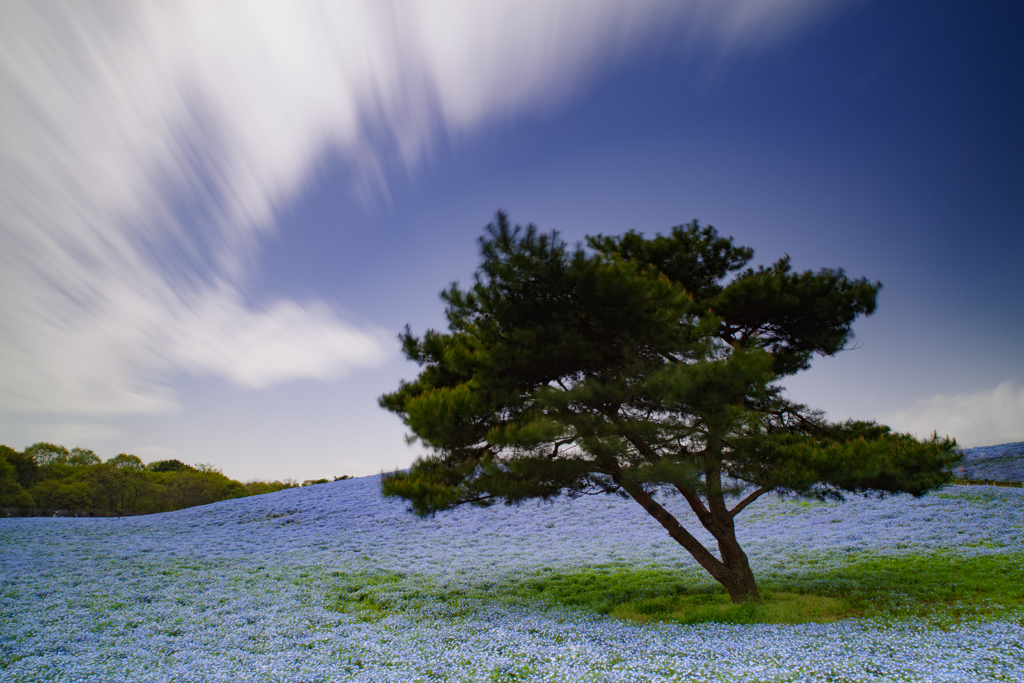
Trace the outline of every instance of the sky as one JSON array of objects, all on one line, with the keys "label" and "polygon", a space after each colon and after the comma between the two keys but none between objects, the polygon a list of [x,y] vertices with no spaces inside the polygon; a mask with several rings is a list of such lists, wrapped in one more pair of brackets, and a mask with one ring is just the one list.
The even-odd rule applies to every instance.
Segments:
[{"label": "sky", "polygon": [[438,293],[453,281],[469,282],[479,262],[477,239],[498,210],[575,243],[590,234],[636,230],[652,235],[696,218],[755,250],[754,265],[789,254],[796,270],[836,268],[883,283],[876,313],[855,323],[856,344],[783,382],[791,398],[826,411],[830,419],[873,419],[920,436],[949,434],[965,447],[1024,440],[1024,268],[1024,9],[1016,3],[843,0],[517,0],[406,2],[27,2],[5,3],[0,33],[0,442],[18,449],[40,440],[93,449],[104,459],[119,453],[213,465],[239,481],[363,475],[408,466],[423,450],[375,400],[418,372],[401,354],[397,336],[407,323],[417,333],[446,326]]}]

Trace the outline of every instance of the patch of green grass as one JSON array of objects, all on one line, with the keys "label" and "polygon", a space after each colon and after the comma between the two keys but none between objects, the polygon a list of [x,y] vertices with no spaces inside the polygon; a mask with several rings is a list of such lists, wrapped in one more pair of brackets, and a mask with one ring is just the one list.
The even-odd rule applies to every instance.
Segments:
[{"label": "patch of green grass", "polygon": [[573,571],[544,570],[527,577],[454,588],[433,583],[424,577],[372,572],[331,576],[337,588],[334,609],[355,615],[358,620],[375,622],[396,613],[415,618],[458,618],[491,600],[520,605],[545,605],[576,608],[640,622],[658,621],[680,623],[824,623],[857,616],[886,622],[917,619],[939,626],[970,620],[989,620],[1019,616],[1024,610],[1024,553],[963,557],[946,554],[888,556],[847,555],[839,566],[810,559],[798,560],[793,570],[758,577],[763,604],[733,604],[724,590],[700,572],[656,567],[597,566]]},{"label": "patch of green grass", "polygon": [[505,665],[494,668],[487,680],[494,683],[509,683],[519,681],[527,681],[534,677],[537,673],[537,669],[533,666],[529,664],[523,664],[516,666]]},{"label": "patch of green grass", "polygon": [[16,663],[21,660],[26,658],[29,655],[0,655],[0,670],[4,669]]},{"label": "patch of green grass", "polygon": [[473,608],[473,603],[481,603],[485,598],[483,589],[466,590],[440,586],[426,577],[389,572],[375,572],[370,571],[348,574],[332,573],[331,578],[335,588],[333,607],[336,611],[353,615],[358,621],[377,622],[392,614],[403,614],[409,617],[457,619],[464,616]]},{"label": "patch of green grass", "polygon": [[334,609],[340,612],[355,614],[359,621],[378,622],[396,609],[395,599],[389,596],[395,586],[401,586],[407,578],[403,575],[391,572],[368,572],[353,574],[344,574],[333,571],[331,575],[338,586],[333,605]]},{"label": "patch of green grass", "polygon": [[986,620],[1008,617],[1024,609],[1024,552],[963,557],[947,553],[935,553],[926,555],[911,554],[899,556],[864,555],[854,558],[846,565],[829,569],[765,577],[773,589],[838,597],[844,600],[854,615],[887,620],[913,618],[942,623],[953,623],[969,619]]},{"label": "patch of green grass", "polygon": [[711,622],[740,624],[761,623],[822,623],[835,621],[848,616],[848,610],[842,599],[813,595],[786,593],[763,593],[761,605],[752,603],[734,604],[726,593],[672,596],[634,601],[617,606],[609,613],[614,616],[640,622],[655,620],[690,624]]},{"label": "patch of green grass", "polygon": [[745,623],[823,623],[857,616],[888,621],[919,619],[938,625],[970,620],[989,620],[1008,617],[1024,610],[1024,554],[999,554],[969,557],[938,553],[927,555],[849,555],[839,567],[809,558],[790,571],[758,577],[763,604],[734,605],[724,590],[704,576],[658,568],[595,567],[568,573],[542,572],[525,580],[496,588],[494,593],[516,600],[528,599],[589,610],[638,621]]},{"label": "patch of green grass", "polygon": [[507,599],[537,601],[572,607],[580,607],[608,615],[618,606],[635,601],[660,598],[685,594],[706,592],[710,589],[690,575],[661,568],[638,568],[599,566],[573,572],[544,571],[528,578],[494,587],[494,592]]},{"label": "patch of green grass", "polygon": [[657,567],[637,569],[617,567],[597,567],[570,573],[544,572],[526,580],[496,588],[495,593],[513,601],[537,601],[571,607],[577,607],[639,622],[660,621],[683,623],[791,623],[828,622],[849,616],[849,609],[843,600],[833,597],[761,590],[763,604],[734,605],[725,590],[701,577]]},{"label": "patch of green grass", "polygon": [[571,573],[546,572],[514,585],[502,587],[499,592],[515,598],[533,598],[545,602],[581,608],[637,621],[745,623],[794,623],[827,622],[856,617],[894,621],[917,618],[938,625],[970,620],[989,620],[1019,615],[1024,608],[1024,554],[1002,554],[968,557],[940,553],[927,555],[882,556],[864,555],[848,557],[842,566],[826,566],[812,561],[801,563],[794,571],[758,577],[763,604],[734,605],[722,588],[701,578],[665,569],[591,568]]}]

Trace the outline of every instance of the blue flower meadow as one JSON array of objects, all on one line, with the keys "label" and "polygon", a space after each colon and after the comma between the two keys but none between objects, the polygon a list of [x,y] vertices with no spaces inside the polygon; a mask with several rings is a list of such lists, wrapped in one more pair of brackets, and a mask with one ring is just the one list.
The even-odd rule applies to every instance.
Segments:
[{"label": "blue flower meadow", "polygon": [[[1024,617],[941,627],[909,619],[887,624],[865,619],[804,625],[640,624],[579,610],[489,598],[486,587],[535,576],[538,572],[605,566],[674,568],[710,585],[695,563],[635,503],[613,497],[585,497],[511,507],[459,509],[424,520],[410,515],[400,501],[382,499],[378,476],[311,486],[147,517],[76,519],[0,519],[0,681],[292,682],[363,681],[950,681],[1024,680]],[[808,566],[841,565],[850,554],[952,553],[957,556],[1017,552],[1024,546],[1024,489],[953,485],[919,500],[906,496],[824,503],[771,497],[758,501],[739,517],[738,534],[758,575]],[[689,520],[678,498],[664,497],[663,503]],[[344,597],[360,609],[338,607]],[[407,607],[390,610],[392,598]]]},{"label": "blue flower meadow", "polygon": [[972,448],[964,451],[964,461],[956,473],[960,478],[978,480],[984,479],[1020,482],[1024,482],[1024,441],[993,446]]}]

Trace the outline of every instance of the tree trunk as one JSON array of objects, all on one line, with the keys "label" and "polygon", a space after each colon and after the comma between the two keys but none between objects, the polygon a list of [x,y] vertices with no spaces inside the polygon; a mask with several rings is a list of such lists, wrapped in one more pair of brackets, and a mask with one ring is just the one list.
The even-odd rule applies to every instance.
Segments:
[{"label": "tree trunk", "polygon": [[718,579],[726,588],[734,604],[750,601],[761,604],[761,600],[754,575],[749,565],[748,559],[737,542],[733,533],[732,539],[718,538],[719,545],[724,561],[723,563],[727,570],[722,578]]},{"label": "tree trunk", "polygon": [[638,484],[617,475],[616,482],[637,502],[668,531],[669,535],[688,551],[710,574],[726,588],[733,602],[737,604],[750,601],[760,604],[761,600],[754,576],[746,556],[736,539],[731,516],[726,520],[716,519],[714,515],[707,515],[699,521],[718,539],[722,560],[718,559],[682,526],[674,516],[658,503]]},{"label": "tree trunk", "polygon": [[747,567],[744,572],[736,572],[725,581],[722,582],[729,594],[734,604],[740,604],[744,602],[753,602],[756,604],[762,604],[762,600],[759,594],[755,579],[751,570]]},{"label": "tree trunk", "polygon": [[734,603],[738,604],[746,601],[761,602],[755,579],[746,555],[736,539],[734,517],[726,504],[722,489],[721,474],[721,462],[717,461],[706,469],[707,495],[709,515],[699,515],[700,521],[717,540],[723,563],[727,570],[725,578],[720,580],[727,589]]}]

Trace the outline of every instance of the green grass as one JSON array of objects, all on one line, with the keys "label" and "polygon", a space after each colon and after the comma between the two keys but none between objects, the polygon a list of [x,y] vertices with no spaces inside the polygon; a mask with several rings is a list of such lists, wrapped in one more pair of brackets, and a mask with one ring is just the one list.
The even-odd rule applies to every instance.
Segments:
[{"label": "green grass", "polygon": [[631,569],[599,567],[571,573],[545,572],[519,583],[498,587],[495,593],[517,601],[527,600],[578,608],[640,622],[657,621],[684,623],[800,623],[833,621],[852,615],[844,600],[834,597],[797,593],[792,591],[778,592],[767,586],[761,588],[763,604],[734,605],[724,590],[703,576],[660,568]]},{"label": "green grass", "polygon": [[667,569],[613,570],[590,569],[572,574],[542,575],[507,590],[518,596],[534,595],[538,599],[640,621],[658,620],[686,623],[712,622],[727,623],[792,623],[825,622],[854,617],[888,620],[921,619],[937,624],[954,623],[968,619],[987,620],[1019,614],[1024,607],[1024,554],[1014,554],[962,557],[947,554],[886,556],[861,555],[838,567],[809,566],[794,571],[758,577],[763,605],[733,605],[722,588]]},{"label": "green grass", "polygon": [[955,623],[965,620],[988,620],[1019,615],[1024,608],[1024,553],[1014,553],[961,557],[946,552],[926,555],[887,556],[863,555],[842,567],[811,573],[766,577],[773,588],[843,598],[852,615],[886,620],[912,618],[941,623]]},{"label": "green grass", "polygon": [[393,613],[416,614],[432,618],[456,618],[489,601],[574,608],[641,622],[659,621],[681,623],[821,623],[856,617],[885,621],[922,620],[939,627],[969,620],[986,621],[1001,618],[1020,618],[1024,608],[1024,553],[966,557],[943,554],[893,556],[863,555],[847,558],[841,567],[808,561],[797,561],[793,570],[758,577],[763,604],[734,605],[721,587],[695,570],[679,571],[659,567],[639,568],[600,566],[568,572],[547,569],[525,578],[490,584],[453,588],[436,584],[424,577],[377,573],[336,575],[335,608],[367,621],[377,621]]},{"label": "green grass", "polygon": [[842,599],[802,594],[762,592],[762,604],[747,603],[736,606],[726,594],[704,594],[672,596],[635,600],[617,606],[611,610],[610,615],[639,622],[654,621],[667,621],[690,624],[711,622],[740,624],[761,623],[821,623],[835,621],[848,615]]}]

